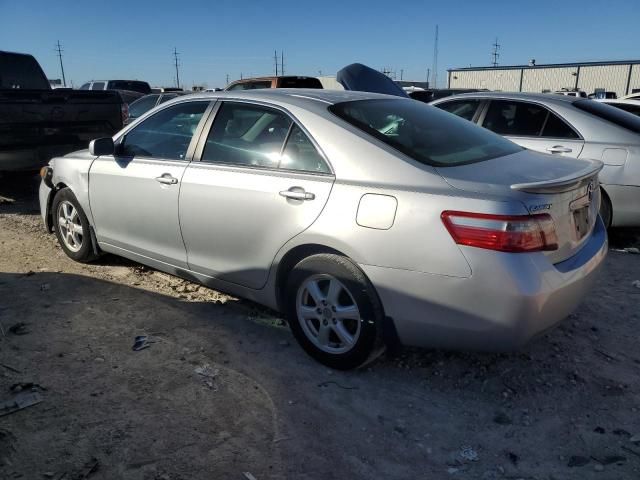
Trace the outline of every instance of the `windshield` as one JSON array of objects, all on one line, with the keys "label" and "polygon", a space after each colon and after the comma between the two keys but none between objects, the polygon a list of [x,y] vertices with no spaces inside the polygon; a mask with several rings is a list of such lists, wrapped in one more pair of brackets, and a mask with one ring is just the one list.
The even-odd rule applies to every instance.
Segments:
[{"label": "windshield", "polygon": [[512,142],[456,116],[414,100],[394,99],[372,99],[339,103],[329,107],[332,112],[344,120],[419,162],[434,166],[452,166],[479,162],[518,152],[523,149]]},{"label": "windshield", "polygon": [[573,105],[578,108],[594,115],[602,119],[636,133],[640,133],[640,118],[634,115],[633,114],[603,103],[591,100],[582,100],[574,102]]}]

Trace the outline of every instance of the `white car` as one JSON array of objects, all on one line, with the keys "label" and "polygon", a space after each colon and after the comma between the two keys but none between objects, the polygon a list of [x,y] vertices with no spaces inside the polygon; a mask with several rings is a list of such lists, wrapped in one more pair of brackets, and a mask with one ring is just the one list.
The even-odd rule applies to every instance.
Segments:
[{"label": "white car", "polygon": [[606,103],[610,105],[623,110],[631,113],[637,116],[640,116],[640,96],[638,96],[638,99],[601,99],[595,100],[602,103]]}]

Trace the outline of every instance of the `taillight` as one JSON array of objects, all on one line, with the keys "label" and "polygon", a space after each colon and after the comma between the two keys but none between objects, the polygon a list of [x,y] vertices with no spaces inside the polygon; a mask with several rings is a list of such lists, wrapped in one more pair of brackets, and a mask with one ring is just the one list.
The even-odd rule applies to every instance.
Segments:
[{"label": "taillight", "polygon": [[553,218],[548,214],[513,216],[497,215],[452,211],[444,211],[441,215],[444,224],[456,243],[474,247],[506,252],[527,252],[557,250],[558,244]]},{"label": "taillight", "polygon": [[129,108],[127,103],[122,103],[121,107],[122,125],[126,125],[128,121],[129,117]]}]

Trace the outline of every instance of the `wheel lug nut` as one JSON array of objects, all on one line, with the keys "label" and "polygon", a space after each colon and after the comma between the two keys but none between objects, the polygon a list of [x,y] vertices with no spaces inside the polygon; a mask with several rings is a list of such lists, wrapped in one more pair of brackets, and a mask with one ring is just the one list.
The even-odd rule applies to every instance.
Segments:
[{"label": "wheel lug nut", "polygon": [[337,307],[333,306],[331,308],[333,312],[336,312],[336,308]]},{"label": "wheel lug nut", "polygon": [[323,320],[323,325],[326,325],[324,326],[328,325],[328,321],[327,320]]},{"label": "wheel lug nut", "polygon": [[319,308],[317,308],[316,311],[318,314],[322,313],[322,310]]}]

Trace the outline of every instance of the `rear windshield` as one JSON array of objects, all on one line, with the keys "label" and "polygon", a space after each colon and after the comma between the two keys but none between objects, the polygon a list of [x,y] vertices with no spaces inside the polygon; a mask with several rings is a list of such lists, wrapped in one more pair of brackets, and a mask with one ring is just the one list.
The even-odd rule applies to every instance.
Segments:
[{"label": "rear windshield", "polygon": [[147,94],[151,93],[151,89],[147,82],[140,81],[118,80],[109,81],[108,88],[116,90],[126,90],[135,91],[140,93]]},{"label": "rear windshield", "polygon": [[594,115],[609,122],[636,133],[640,133],[640,118],[630,113],[600,102],[588,100],[575,101],[573,105],[578,108]]},{"label": "rear windshield", "polygon": [[300,88],[319,89],[323,88],[321,83],[319,79],[312,77],[283,77],[279,79],[278,88]]},{"label": "rear windshield", "polygon": [[397,98],[399,99],[377,99],[346,102],[333,105],[328,109],[339,117],[358,128],[419,162],[434,166],[452,166],[473,163],[492,159],[521,151],[521,147],[502,137],[454,115],[417,101]]},{"label": "rear windshield", "polygon": [[35,59],[30,55],[8,53],[0,52],[0,89],[50,89],[49,82]]}]

